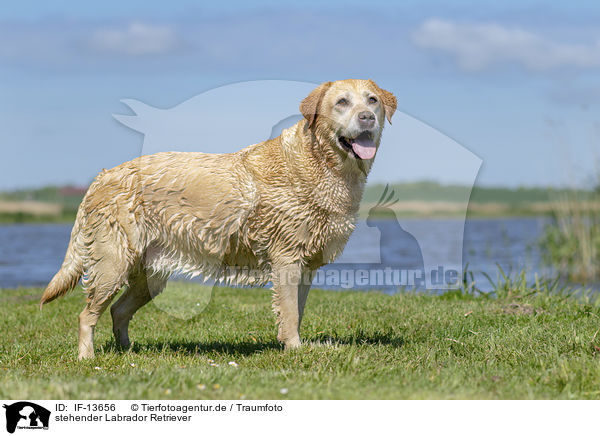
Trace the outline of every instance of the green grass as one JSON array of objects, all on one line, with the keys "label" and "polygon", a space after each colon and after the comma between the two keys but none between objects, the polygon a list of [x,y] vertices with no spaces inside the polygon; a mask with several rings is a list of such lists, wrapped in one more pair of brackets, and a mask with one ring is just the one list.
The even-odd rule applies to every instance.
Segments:
[{"label": "green grass", "polygon": [[[128,352],[118,351],[111,334],[110,315],[105,313],[96,330],[96,359],[80,362],[76,361],[77,317],[85,299],[80,289],[46,306],[41,313],[37,307],[41,289],[0,290],[0,394],[1,398],[64,399],[190,398],[219,399],[528,399],[600,399],[600,310],[595,305],[559,295],[527,289],[516,282],[510,287],[498,287],[496,298],[474,297],[475,292],[457,291],[438,296],[406,293],[393,296],[375,293],[311,291],[301,333],[306,345],[299,351],[284,352],[275,339],[276,333],[268,289],[219,289],[206,306],[205,294],[198,297],[202,311],[194,316],[189,311],[195,297],[176,285],[157,304],[151,303],[139,311],[129,330],[135,346]],[[183,308],[173,303],[173,296],[186,302]]]}]

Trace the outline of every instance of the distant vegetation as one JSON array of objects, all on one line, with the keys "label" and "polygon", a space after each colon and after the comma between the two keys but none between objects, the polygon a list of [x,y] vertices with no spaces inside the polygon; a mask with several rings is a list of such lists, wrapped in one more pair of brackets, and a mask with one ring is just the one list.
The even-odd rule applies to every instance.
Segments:
[{"label": "distant vegetation", "polygon": [[[584,199],[593,196],[593,191],[536,187],[531,188],[525,187],[514,188],[498,187],[485,187],[475,186],[472,190],[470,201],[478,203],[490,203],[495,202],[515,205],[525,203],[554,201],[558,196],[575,192]],[[422,181],[420,182],[392,184],[388,186],[395,191],[395,197],[401,201],[441,201],[456,202],[463,201],[466,195],[468,197],[471,187],[460,185],[446,185],[430,181]],[[367,202],[377,202],[385,187],[384,183],[368,184],[363,200]]]},{"label": "distant vegetation", "polygon": [[[399,183],[390,185],[387,193],[394,192],[390,201],[399,200],[390,208],[398,216],[451,216],[463,214],[468,201],[469,209],[468,216],[552,215],[558,206],[557,201],[566,196],[575,196],[581,201],[593,201],[595,193],[591,191],[548,188],[527,188],[473,187],[458,185],[445,185],[435,182],[424,181],[411,183]],[[85,193],[85,187],[62,186],[48,186],[36,189],[26,189],[0,193],[0,223],[27,222],[69,222],[74,220],[77,209]],[[363,200],[362,215],[366,216],[379,201],[386,185],[374,183],[367,186]],[[56,206],[49,210],[48,205]]]},{"label": "distant vegetation", "polygon": [[47,186],[41,188],[17,190],[8,192],[0,192],[0,200],[19,201],[37,201],[49,203],[58,203],[67,209],[71,209],[76,211],[86,191],[87,187],[65,186]]},{"label": "distant vegetation", "polygon": [[43,222],[70,222],[74,220],[77,210],[87,188],[81,187],[65,186],[61,187],[57,186],[48,186],[35,189],[25,189],[8,192],[0,192],[0,223]]},{"label": "distant vegetation", "polygon": [[[486,187],[476,186],[471,190],[470,186],[456,185],[445,185],[435,182],[423,181],[411,183],[400,183],[389,185],[389,189],[394,191],[393,198],[398,200],[393,209],[397,215],[429,216],[444,215],[457,215],[463,213],[468,202],[468,216],[498,216],[551,214],[554,210],[556,200],[566,195],[576,195],[584,201],[593,199],[593,191],[550,188],[526,188]],[[363,214],[368,213],[369,209],[378,203],[385,188],[385,184],[371,184],[367,186],[363,200]]]}]

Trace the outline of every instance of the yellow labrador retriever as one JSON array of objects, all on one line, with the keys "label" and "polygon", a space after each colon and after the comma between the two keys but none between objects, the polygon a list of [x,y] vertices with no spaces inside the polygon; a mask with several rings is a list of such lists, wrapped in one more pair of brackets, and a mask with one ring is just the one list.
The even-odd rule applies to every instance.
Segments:
[{"label": "yellow labrador retriever", "polygon": [[353,230],[365,182],[380,142],[385,117],[389,122],[397,106],[395,97],[369,80],[345,80],[322,83],[299,104],[303,119],[276,138],[250,146],[231,154],[214,154],[169,152],[140,157],[98,175],[90,187],[79,208],[64,262],[40,299],[43,304],[63,295],[75,286],[81,277],[88,294],[86,306],[79,316],[79,359],[94,357],[93,332],[99,318],[123,286],[127,289],[111,308],[115,338],[122,347],[129,347],[128,325],[135,312],[162,291],[171,273],[199,274],[232,284],[263,285],[269,281],[273,283],[273,308],[277,316],[278,338],[288,348],[300,347],[299,327],[314,271],[340,254]]}]

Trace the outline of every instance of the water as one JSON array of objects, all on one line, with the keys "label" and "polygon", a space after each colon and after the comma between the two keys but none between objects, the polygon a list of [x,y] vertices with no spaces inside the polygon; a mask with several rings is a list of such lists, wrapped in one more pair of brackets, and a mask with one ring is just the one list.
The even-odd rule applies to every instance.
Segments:
[{"label": "water", "polygon": [[[398,289],[398,285],[378,286],[368,283],[364,286],[360,286],[360,276],[348,281],[339,275],[339,271],[352,271],[387,267],[421,271],[426,264],[443,267],[445,271],[451,270],[462,271],[461,265],[469,264],[469,270],[474,272],[478,283],[485,287],[487,281],[483,277],[482,272],[496,278],[499,264],[507,272],[514,272],[518,269],[524,269],[532,276],[536,271],[543,276],[551,276],[553,272],[542,265],[540,254],[536,244],[547,221],[543,218],[529,217],[523,218],[474,219],[466,222],[462,239],[463,226],[459,219],[418,219],[374,220],[368,223],[360,222],[343,255],[336,264],[325,267],[315,283],[318,287],[333,288],[380,288],[392,292]],[[0,225],[0,288],[45,286],[60,267],[66,251],[72,225],[52,224]],[[338,272],[337,280],[334,275],[331,271]]]},{"label": "water", "polygon": [[[468,271],[472,272],[478,288],[491,291],[491,285],[485,275],[495,280],[500,277],[500,267],[508,276],[524,270],[532,281],[536,272],[541,277],[551,278],[555,275],[554,271],[543,264],[538,244],[544,228],[548,222],[547,218],[537,217],[515,218],[475,219],[467,221],[465,225],[458,219],[403,219],[379,220],[371,224],[371,231],[359,225],[339,262],[324,267],[317,285],[324,288],[380,289],[395,293],[399,288],[436,289],[447,289],[449,284],[461,279],[464,266],[468,265]],[[338,283],[328,283],[326,273],[341,269],[365,269],[364,275],[370,273],[370,279],[360,283],[357,274],[342,274]],[[381,272],[382,268],[398,272],[395,277],[390,273],[391,283],[385,273],[373,278],[374,273]],[[410,281],[410,275],[402,275],[403,270],[414,271],[414,280]],[[433,274],[439,276],[436,284]],[[449,275],[442,280],[445,274]]]},{"label": "water", "polygon": [[69,241],[72,225],[54,224],[33,225],[25,224],[23,225],[0,225],[0,288],[8,288],[34,286],[45,286],[61,266]]}]

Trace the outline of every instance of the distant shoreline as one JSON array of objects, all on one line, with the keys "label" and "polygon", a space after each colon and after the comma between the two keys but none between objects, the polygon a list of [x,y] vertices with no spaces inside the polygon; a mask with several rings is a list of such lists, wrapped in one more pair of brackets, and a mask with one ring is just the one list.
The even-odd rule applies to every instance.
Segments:
[{"label": "distant shoreline", "polygon": [[[386,185],[375,183],[367,185],[359,214],[361,218],[372,217],[381,218],[452,218],[464,216],[466,204],[468,205],[467,218],[547,217],[552,215],[567,198],[575,198],[584,209],[600,210],[600,202],[596,193],[590,190],[576,190],[565,188],[538,188],[472,187],[457,185],[443,185],[437,182],[422,181],[409,183],[399,183]],[[39,223],[72,223],[87,188],[70,186],[49,186],[36,189],[19,190],[10,192],[0,192],[0,224]]]},{"label": "distant shoreline", "polygon": [[[0,226],[4,225],[27,224],[73,224],[76,215],[72,213],[48,216],[46,215],[34,215],[19,213],[0,213]],[[525,210],[512,211],[508,209],[494,213],[487,213],[478,211],[474,211],[469,209],[466,216],[467,219],[497,219],[527,217],[552,217],[552,212],[544,212]],[[450,212],[442,210],[436,210],[426,214],[416,212],[408,210],[395,210],[395,217],[405,219],[457,219],[463,216],[462,212]],[[381,220],[394,219],[388,215],[373,213],[369,214],[367,210],[359,212],[359,219],[365,219],[369,217]]]}]

